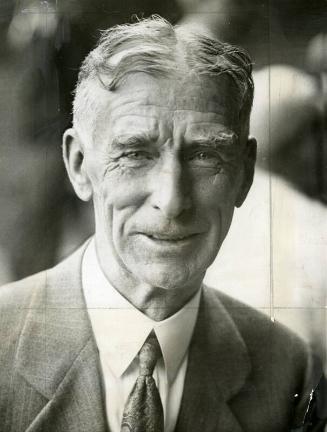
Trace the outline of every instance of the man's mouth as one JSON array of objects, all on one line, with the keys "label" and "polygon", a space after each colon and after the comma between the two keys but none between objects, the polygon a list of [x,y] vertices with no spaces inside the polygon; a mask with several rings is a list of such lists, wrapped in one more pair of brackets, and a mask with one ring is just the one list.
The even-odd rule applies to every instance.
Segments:
[{"label": "man's mouth", "polygon": [[190,234],[184,235],[186,234],[173,234],[173,235],[162,233],[141,233],[150,239],[155,241],[162,242],[167,242],[176,243],[184,241],[189,240],[197,235],[197,233]]},{"label": "man's mouth", "polygon": [[155,235],[146,235],[150,238],[155,240],[170,241],[180,241],[185,239],[189,237],[190,236],[174,236],[172,237],[163,235],[159,235],[153,234]]}]

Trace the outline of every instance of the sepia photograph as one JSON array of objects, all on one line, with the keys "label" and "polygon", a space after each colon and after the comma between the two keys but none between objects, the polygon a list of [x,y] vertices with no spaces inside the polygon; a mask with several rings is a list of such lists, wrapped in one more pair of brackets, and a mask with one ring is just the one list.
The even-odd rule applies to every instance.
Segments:
[{"label": "sepia photograph", "polygon": [[0,5],[0,334],[0,432],[327,432],[327,0],[1,0]]}]

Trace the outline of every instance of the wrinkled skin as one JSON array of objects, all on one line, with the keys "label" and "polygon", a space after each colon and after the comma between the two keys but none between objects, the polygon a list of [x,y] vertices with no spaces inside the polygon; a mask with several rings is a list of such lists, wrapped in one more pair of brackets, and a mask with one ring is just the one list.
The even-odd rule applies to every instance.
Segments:
[{"label": "wrinkled skin", "polygon": [[251,184],[246,165],[253,165],[253,159],[249,156],[255,144],[252,139],[242,143],[239,138],[240,126],[237,122],[238,114],[227,79],[220,79],[219,85],[208,80],[195,80],[155,79],[143,74],[136,74],[114,92],[104,94],[103,108],[98,119],[93,141],[86,143],[73,131],[66,132],[67,153],[66,164],[76,191],[82,199],[93,198],[96,224],[96,244],[98,256],[104,272],[119,291],[139,306],[146,302],[145,298],[165,296],[164,291],[171,291],[175,306],[186,301],[199,287],[207,268],[215,258],[230,226],[235,205],[241,205]]}]

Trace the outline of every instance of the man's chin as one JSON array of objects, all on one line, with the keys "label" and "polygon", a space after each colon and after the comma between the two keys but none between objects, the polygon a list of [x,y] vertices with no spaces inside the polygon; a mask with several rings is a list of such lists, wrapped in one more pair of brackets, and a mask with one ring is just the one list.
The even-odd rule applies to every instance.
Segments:
[{"label": "man's chin", "polygon": [[184,265],[176,265],[176,263],[169,262],[167,263],[155,263],[142,266],[138,266],[138,277],[151,286],[168,290],[177,290],[185,287],[188,285],[193,285],[199,280],[201,283],[201,272],[195,272]]}]

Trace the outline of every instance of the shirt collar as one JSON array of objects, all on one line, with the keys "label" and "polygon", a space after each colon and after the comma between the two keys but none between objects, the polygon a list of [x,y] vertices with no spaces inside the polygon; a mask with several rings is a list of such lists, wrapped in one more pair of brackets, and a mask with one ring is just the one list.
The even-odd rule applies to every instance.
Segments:
[{"label": "shirt collar", "polygon": [[168,382],[173,383],[180,365],[187,352],[194,328],[198,312],[201,289],[194,295],[183,308],[165,320],[157,322],[151,319],[136,308],[113,287],[103,273],[97,258],[94,239],[89,244],[85,252],[82,265],[82,282],[86,303],[95,337],[101,355],[117,378],[125,372],[136,356],[151,331],[154,330],[158,339],[162,351]]}]

